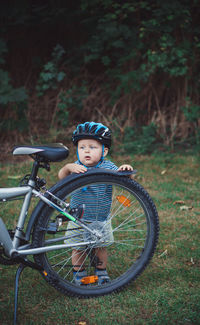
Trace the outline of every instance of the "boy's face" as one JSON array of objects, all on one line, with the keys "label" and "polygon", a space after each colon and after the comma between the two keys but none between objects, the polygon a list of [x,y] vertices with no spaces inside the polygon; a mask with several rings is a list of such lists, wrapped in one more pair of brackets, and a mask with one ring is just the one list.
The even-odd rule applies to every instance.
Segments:
[{"label": "boy's face", "polygon": [[[78,151],[80,162],[86,166],[88,166],[88,167],[97,165],[100,160],[102,156],[102,144],[99,142],[93,139],[83,139],[78,141]],[[108,152],[108,148],[105,147],[104,150],[104,156],[106,156]]]}]

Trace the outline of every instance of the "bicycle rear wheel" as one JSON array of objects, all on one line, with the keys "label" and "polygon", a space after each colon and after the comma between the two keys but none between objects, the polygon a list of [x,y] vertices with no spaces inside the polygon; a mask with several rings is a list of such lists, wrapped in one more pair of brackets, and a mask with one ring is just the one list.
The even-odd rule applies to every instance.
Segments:
[{"label": "bicycle rear wheel", "polygon": [[[98,230],[100,233],[104,234],[102,244],[98,243],[94,244],[95,238],[82,229],[77,229],[71,230],[72,226],[67,222],[62,223],[57,217],[58,213],[53,208],[45,207],[39,217],[33,232],[33,246],[38,247],[52,245],[57,237],[61,237],[59,244],[70,243],[70,247],[39,254],[34,256],[36,262],[42,265],[48,274],[45,278],[47,282],[61,292],[68,295],[81,297],[91,297],[104,295],[121,290],[124,287],[131,281],[136,279],[140,273],[144,270],[154,253],[158,239],[159,227],[158,215],[154,204],[148,193],[144,190],[142,186],[128,177],[124,177],[112,175],[100,174],[102,175],[92,175],[78,179],[60,190],[56,194],[59,198],[74,205],[74,197],[78,196],[79,205],[85,204],[84,212],[94,219],[88,226]],[[98,278],[94,276],[94,268],[101,268],[104,262],[101,260],[99,250],[106,252],[107,265],[106,266],[110,281],[99,285]],[[74,280],[73,269],[75,266],[72,262],[72,253],[77,255],[76,262],[76,269],[82,270],[84,268],[87,273],[86,284],[77,285]],[[88,203],[91,198],[88,194],[89,190],[94,190],[95,192],[92,202]],[[102,218],[106,215],[106,220],[102,222]],[[109,191],[110,200],[106,199]],[[83,244],[87,241],[87,245]]]}]

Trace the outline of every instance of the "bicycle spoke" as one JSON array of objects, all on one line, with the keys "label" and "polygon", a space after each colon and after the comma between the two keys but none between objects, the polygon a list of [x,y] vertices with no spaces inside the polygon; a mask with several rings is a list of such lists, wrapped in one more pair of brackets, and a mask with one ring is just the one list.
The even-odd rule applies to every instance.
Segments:
[{"label": "bicycle spoke", "polygon": [[123,241],[115,241],[115,243],[122,245],[124,245],[138,248],[143,248],[144,246],[135,245],[133,244],[127,243]]},{"label": "bicycle spoke", "polygon": [[[123,226],[139,218],[140,217],[137,217],[133,219],[132,220],[132,216],[138,211],[136,211],[128,217],[120,224],[114,229],[113,228],[113,232],[116,231]],[[141,214],[141,218],[143,215],[144,214]],[[138,209],[139,211],[139,208]]]},{"label": "bicycle spoke", "polygon": [[67,249],[67,251],[64,251],[60,253],[58,253],[54,255],[49,257],[50,260],[54,258],[56,258],[65,254],[67,253],[65,252],[71,251],[71,248]]}]

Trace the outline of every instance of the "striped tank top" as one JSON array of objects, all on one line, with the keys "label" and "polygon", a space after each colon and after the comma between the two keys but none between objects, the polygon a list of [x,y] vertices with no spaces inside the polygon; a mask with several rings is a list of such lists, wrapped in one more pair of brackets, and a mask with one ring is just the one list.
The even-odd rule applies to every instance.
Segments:
[{"label": "striped tank top", "polygon": [[[91,222],[96,220],[99,221],[104,221],[109,217],[112,200],[112,185],[108,185],[101,183],[98,185],[96,184],[87,186],[81,189],[76,190],[71,194],[70,207],[75,208],[83,204],[85,205],[84,213],[82,219]],[[102,168],[116,170],[119,168],[115,164],[108,160],[104,160],[97,168]],[[94,168],[96,167],[88,167],[88,169]],[[77,160],[75,163],[80,164]]]}]

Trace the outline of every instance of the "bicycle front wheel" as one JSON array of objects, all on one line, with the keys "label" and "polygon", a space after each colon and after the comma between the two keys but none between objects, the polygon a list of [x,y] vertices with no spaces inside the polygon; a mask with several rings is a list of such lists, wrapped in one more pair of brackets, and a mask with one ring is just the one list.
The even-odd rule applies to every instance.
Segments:
[{"label": "bicycle front wheel", "polygon": [[[154,253],[158,239],[159,227],[158,215],[154,204],[148,193],[136,182],[127,177],[103,174],[99,175],[97,174],[77,179],[68,186],[62,188],[56,195],[70,204],[72,209],[83,206],[83,220],[87,215],[87,224],[91,229],[96,230],[102,235],[101,241],[97,241],[95,236],[93,236],[87,231],[70,222],[62,222],[56,211],[48,207],[44,208],[33,231],[33,246],[38,247],[58,244],[58,239],[60,245],[67,243],[67,248],[51,251],[34,256],[36,262],[42,265],[48,274],[45,278],[47,282],[61,292],[68,295],[81,297],[91,297],[103,295],[118,291],[125,287],[130,281],[135,280],[138,276],[146,267]],[[95,274],[95,270],[104,268],[105,266],[109,277],[105,282],[101,283]],[[75,282],[74,269],[80,271],[84,270],[85,276],[81,279],[81,283]]]}]

